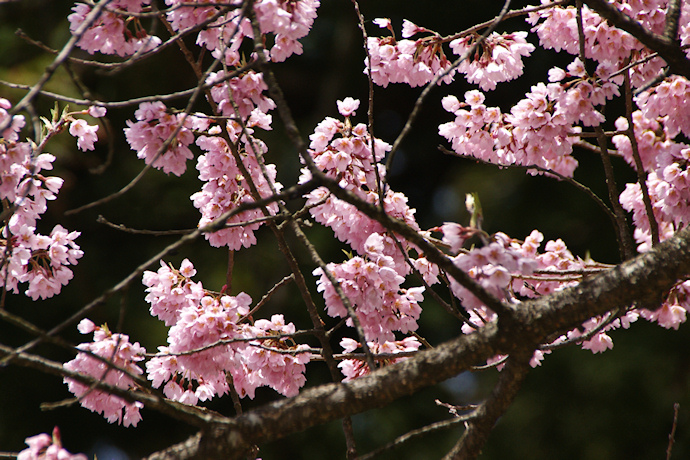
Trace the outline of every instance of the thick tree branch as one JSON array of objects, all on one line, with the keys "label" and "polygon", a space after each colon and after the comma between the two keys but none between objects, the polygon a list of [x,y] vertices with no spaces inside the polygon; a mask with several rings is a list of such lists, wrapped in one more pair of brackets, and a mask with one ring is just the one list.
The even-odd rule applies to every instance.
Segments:
[{"label": "thick tree branch", "polygon": [[479,406],[468,423],[465,431],[453,449],[446,455],[445,460],[462,460],[476,458],[485,444],[489,435],[497,421],[505,412],[512,403],[520,388],[530,368],[528,363],[533,353],[526,347],[518,355],[510,357],[505,368],[501,373],[499,381],[492,391],[488,399]]},{"label": "thick tree branch", "polygon": [[534,345],[554,333],[568,330],[595,316],[616,308],[626,308],[635,301],[657,300],[680,279],[686,278],[690,272],[690,229],[686,229],[653,249],[608,271],[585,280],[577,286],[557,293],[521,304],[510,318],[502,318],[469,335],[463,335],[400,363],[378,370],[367,376],[350,382],[329,384],[306,390],[294,398],[280,400],[216,425],[195,441],[185,440],[184,456],[169,456],[178,446],[152,455],[150,459],[187,458],[223,459],[240,458],[252,445],[281,438],[319,424],[386,405],[399,398],[449,378],[497,354],[521,354],[532,350]]}]

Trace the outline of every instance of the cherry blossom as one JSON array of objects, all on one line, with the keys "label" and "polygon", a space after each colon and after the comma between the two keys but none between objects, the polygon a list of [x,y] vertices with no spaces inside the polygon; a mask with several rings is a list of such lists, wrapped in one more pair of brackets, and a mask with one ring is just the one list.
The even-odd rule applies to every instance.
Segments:
[{"label": "cherry blossom", "polygon": [[[186,171],[186,161],[195,157],[188,146],[194,141],[193,129],[198,128],[204,129],[209,124],[206,120],[192,116],[186,117],[182,114],[171,114],[162,102],[143,102],[135,113],[137,122],[127,121],[128,127],[124,130],[126,138],[132,149],[137,150],[137,157],[145,160],[145,164],[151,164],[155,168],[163,170],[166,174],[170,173],[179,176]],[[168,141],[166,149],[160,153],[159,152]]]},{"label": "cherry blossom", "polygon": [[[413,352],[418,350],[421,344],[416,337],[406,337],[404,340],[395,341],[377,342],[379,341],[367,342],[368,347],[373,354],[395,354],[403,352]],[[345,377],[343,381],[348,381],[368,374],[372,371],[364,360],[356,359],[347,359],[340,362],[338,366]],[[345,353],[351,353],[361,346],[355,340],[348,338],[343,338],[340,343]],[[383,361],[377,361],[381,364],[386,365],[391,364],[405,360],[405,356],[400,358],[389,358]]]},{"label": "cherry blossom", "polygon": [[[70,371],[89,376],[99,381],[124,390],[136,387],[134,380],[122,371],[137,376],[144,373],[137,363],[143,361],[146,350],[137,343],[130,343],[128,335],[113,333],[105,326],[97,326],[88,319],[83,319],[80,323],[78,329],[83,334],[94,333],[93,342],[80,344],[77,348],[90,353],[79,352],[76,358],[64,364],[64,368]],[[67,377],[64,380],[70,392],[77,396],[81,405],[89,410],[103,415],[109,423],[117,422],[126,426],[136,426],[141,419],[140,410],[144,405],[140,402],[129,402],[119,397],[102,390],[92,388],[90,384],[86,384]],[[101,360],[92,355],[100,356]]]},{"label": "cherry blossom", "polygon": [[[367,43],[369,57],[365,62],[365,73],[370,74],[372,79],[375,84],[385,87],[390,83],[404,83],[414,87],[427,84],[438,74],[448,72],[439,82],[451,83],[456,70],[451,68],[451,63],[446,57],[441,46],[441,37],[436,33],[407,22],[405,22],[403,28],[403,37],[407,38],[419,32],[430,32],[429,36],[415,40],[396,40],[394,36],[382,37],[369,37]],[[377,18],[374,23],[393,32],[390,20]]]},{"label": "cherry blossom", "polygon": [[[126,12],[140,13],[150,4],[150,0],[114,0],[108,3],[108,8],[101,13],[80,38],[77,45],[91,54],[98,52],[105,54],[116,54],[120,56],[128,56],[138,52],[150,51],[159,45],[162,41],[158,37],[149,35],[135,16],[125,16]],[[72,9],[74,12],[68,17],[71,32],[75,33],[92,10],[90,5],[83,3],[76,3]]]},{"label": "cherry blossom", "polygon": [[84,119],[78,119],[71,122],[69,130],[70,134],[78,138],[77,146],[84,151],[94,149],[94,144],[98,139],[96,133],[98,129],[98,125],[88,125]]},{"label": "cherry blossom", "polygon": [[[55,200],[64,180],[54,176],[46,176],[41,172],[53,169],[54,155],[36,152],[31,142],[18,142],[18,133],[24,122],[22,116],[14,116],[0,143],[0,199],[14,210],[0,228],[0,249],[3,255],[0,259],[0,280],[5,288],[15,293],[19,292],[19,284],[29,283],[25,294],[35,300],[54,296],[72,279],[73,273],[69,266],[75,265],[84,253],[75,242],[80,233],[68,231],[60,225],[55,225],[49,235],[43,235],[36,230],[38,220],[47,209],[49,201]],[[9,121],[7,111],[12,106],[3,98],[0,102],[0,122]],[[57,133],[60,123],[51,124],[46,136],[50,137]]]},{"label": "cherry blossom", "polygon": [[[486,91],[495,89],[497,83],[512,80],[523,74],[523,66],[522,57],[528,57],[536,47],[526,42],[527,32],[518,32],[507,34],[499,34],[493,31],[482,43],[480,49],[471,55],[460,64],[457,71],[465,74],[468,81],[479,85],[481,90]],[[479,36],[469,35],[454,40],[449,44],[455,55],[464,56],[471,48]]]},{"label": "cherry blossom", "polygon": [[[382,342],[395,340],[394,330],[405,333],[417,330],[417,321],[421,313],[420,303],[423,299],[423,287],[402,289],[401,284],[406,280],[396,270],[393,258],[384,254],[383,236],[373,232],[366,241],[367,259],[356,256],[341,264],[328,264],[326,268],[335,278],[354,308],[367,339]],[[317,282],[318,291],[323,292],[327,313],[334,317],[348,317],[348,312],[334,288],[320,267],[313,272],[319,278]],[[348,318],[347,324],[353,326],[352,319]]]},{"label": "cherry blossom", "polygon": [[21,451],[17,456],[17,460],[86,460],[87,456],[83,454],[72,454],[63,447],[60,434],[58,427],[54,427],[52,436],[46,433],[42,433],[37,435],[26,438],[25,442],[29,447]]}]

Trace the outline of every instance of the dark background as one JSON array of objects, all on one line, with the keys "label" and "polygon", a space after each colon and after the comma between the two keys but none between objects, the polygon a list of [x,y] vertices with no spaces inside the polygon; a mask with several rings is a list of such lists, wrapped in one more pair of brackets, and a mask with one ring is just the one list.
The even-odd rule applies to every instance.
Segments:
[{"label": "dark background", "polygon": [[[481,459],[616,459],[664,458],[673,416],[673,402],[681,404],[673,459],[690,456],[690,400],[688,396],[688,327],[669,332],[639,320],[630,331],[613,331],[614,349],[598,356],[574,347],[557,351],[530,374],[519,396],[492,434]],[[157,230],[195,228],[199,215],[188,197],[201,187],[192,161],[181,179],[153,171],[123,198],[70,217],[63,212],[120,190],[144,165],[126,143],[121,131],[126,119],[133,119],[134,108],[110,111],[114,159],[105,174],[95,176],[89,170],[105,161],[109,143],[100,141],[95,152],[79,152],[72,137],[64,133],[49,144],[47,151],[57,156],[54,172],[66,181],[38,228],[47,234],[56,222],[83,233],[77,241],[86,253],[74,269],[75,277],[57,298],[35,303],[19,295],[8,296],[6,309],[48,329],[91,301],[175,239],[126,234],[95,223],[98,215],[130,227]],[[478,192],[484,209],[484,229],[524,239],[535,227],[548,239],[562,238],[574,254],[613,264],[619,259],[609,219],[585,196],[568,185],[547,178],[527,176],[522,171],[502,170],[439,153],[438,125],[452,118],[438,103],[445,94],[461,95],[473,87],[460,78],[433,91],[410,135],[398,153],[389,179],[392,187],[407,194],[423,229],[449,221],[467,223],[464,193]],[[0,451],[20,451],[26,437],[60,426],[65,446],[72,452],[96,453],[100,460],[136,458],[180,441],[193,432],[190,427],[146,409],[137,429],[109,425],[103,418],[77,406],[41,412],[40,403],[60,401],[71,396],[60,379],[20,367],[0,368]],[[363,100],[355,120],[365,122],[368,84],[362,72],[364,54],[353,8],[348,0],[324,0],[311,34],[303,41],[305,53],[273,67],[306,139],[323,116],[337,116],[335,101],[350,96]],[[53,57],[14,35],[18,28],[53,48],[59,48],[69,39],[67,19],[72,2],[25,0],[0,5],[0,80],[33,84]],[[360,452],[366,452],[410,430],[448,417],[446,410],[433,403],[435,399],[454,404],[477,402],[490,391],[498,373],[494,370],[460,376],[384,408],[353,417]],[[191,88],[196,78],[174,47],[155,57],[112,76],[77,65],[72,69],[99,99],[113,101]],[[403,17],[446,35],[497,15],[502,2],[452,1],[422,2],[379,0],[360,5],[365,18],[390,17],[399,37]],[[149,314],[142,286],[136,283],[89,316],[93,320],[121,330],[152,352],[166,340],[166,328]],[[256,301],[289,271],[269,231],[262,228],[257,235],[263,244],[236,253],[233,292],[246,291]],[[260,447],[263,459],[344,457],[344,444],[339,421]],[[395,139],[421,90],[397,84],[375,90],[375,134],[390,143]],[[509,110],[534,83],[545,80],[549,67],[567,65],[571,57],[538,50],[526,62],[526,75],[487,94],[487,104]],[[178,266],[183,258],[192,260],[205,287],[218,290],[224,283],[227,253],[200,241],[165,259]],[[297,157],[275,117],[273,131],[262,137],[269,146],[268,161],[277,164],[280,182],[292,185],[298,174]],[[454,429],[423,438],[380,458],[438,458],[452,446],[461,431]],[[435,303],[427,301],[420,322],[420,333],[435,344],[458,334],[461,329]],[[260,315],[282,312],[301,329],[310,326],[294,285],[280,290]],[[576,178],[605,197],[601,164],[593,153],[577,152]],[[315,227],[310,234],[325,261],[342,261],[344,246],[330,238],[330,230]],[[67,74],[61,69],[45,88],[67,95],[80,96]],[[0,324],[2,343],[20,345],[31,337],[5,324]],[[73,356],[67,351],[42,346],[34,351],[64,363]],[[328,380],[323,365],[313,363],[308,370],[308,385]],[[276,397],[272,390],[258,389],[256,400],[243,402],[247,409]],[[234,412],[228,397],[213,402],[209,407],[229,415]],[[626,164],[615,162],[621,185],[634,178]],[[0,95],[16,103],[24,93],[0,86]],[[297,243],[293,245],[308,277],[313,268]],[[526,29],[524,21],[518,18],[504,25],[506,30]],[[38,110],[45,116],[54,102],[39,97]],[[75,329],[65,335],[76,343],[83,341]],[[368,22],[369,35],[387,33]],[[613,103],[606,113],[614,121],[617,108]]]}]

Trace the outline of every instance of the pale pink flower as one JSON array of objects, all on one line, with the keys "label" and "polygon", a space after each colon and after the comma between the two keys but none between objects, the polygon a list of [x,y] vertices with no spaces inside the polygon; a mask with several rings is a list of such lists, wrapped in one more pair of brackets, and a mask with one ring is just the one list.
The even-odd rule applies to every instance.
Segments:
[{"label": "pale pink flower", "polygon": [[85,151],[94,149],[94,143],[99,139],[96,133],[98,129],[98,125],[88,125],[84,119],[78,119],[71,122],[69,130],[70,134],[78,138],[77,144],[79,149]]},{"label": "pale pink flower", "polygon": [[87,456],[83,454],[72,454],[63,447],[60,434],[58,427],[54,427],[53,431],[51,436],[46,433],[40,434],[26,438],[25,442],[29,447],[21,451],[17,456],[17,460],[87,460]]},{"label": "pale pink flower", "polygon": [[355,114],[355,112],[360,105],[360,101],[351,97],[347,97],[343,100],[338,100],[337,103],[339,113],[344,117],[348,117]]}]

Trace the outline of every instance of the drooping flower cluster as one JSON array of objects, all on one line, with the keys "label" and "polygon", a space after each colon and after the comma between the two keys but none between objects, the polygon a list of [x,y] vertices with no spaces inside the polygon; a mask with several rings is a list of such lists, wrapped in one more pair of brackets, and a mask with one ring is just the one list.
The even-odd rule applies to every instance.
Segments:
[{"label": "drooping flower cluster", "polygon": [[[141,362],[144,358],[146,351],[138,342],[130,343],[128,335],[113,333],[105,326],[97,326],[88,319],[83,319],[77,327],[82,334],[94,333],[93,342],[79,344],[77,348],[84,351],[77,354],[76,358],[64,364],[64,368],[70,371],[92,377],[98,381],[123,390],[128,390],[136,387],[135,381],[126,372],[135,376],[141,375],[143,371],[137,363]],[[103,415],[109,423],[117,422],[126,426],[136,426],[141,419],[140,410],[144,405],[139,401],[129,402],[104,390],[93,388],[91,384],[85,383],[67,377],[63,380],[67,385],[69,390],[78,398],[81,405],[89,410]]]},{"label": "drooping flower cluster", "polygon": [[[359,101],[351,98],[346,98],[338,103],[339,112],[345,117],[345,122],[328,117],[319,123],[312,135],[309,152],[318,168],[325,172],[329,177],[339,180],[339,185],[372,204],[379,204],[377,176],[382,180],[385,176],[385,168],[377,163],[392,146],[378,139],[373,140],[374,155],[371,150],[372,141],[365,124],[352,125],[350,119],[359,105]],[[360,255],[366,255],[365,243],[372,233],[385,234],[385,228],[378,222],[358,211],[356,207],[331,195],[326,188],[318,188],[305,195],[308,206],[312,206],[310,212],[316,221],[331,228],[338,239],[348,244]],[[407,197],[401,193],[386,189],[383,206],[387,214],[405,222],[413,228],[420,230],[414,218],[415,210],[407,206]],[[404,276],[408,269],[400,252],[391,238],[387,237],[383,241],[385,254],[394,258],[396,270]],[[300,178],[300,183],[304,183],[311,177],[309,171],[305,167]],[[400,241],[407,250],[408,244],[404,241]]]},{"label": "drooping flower cluster", "polygon": [[[367,258],[354,257],[341,264],[330,263],[326,268],[338,282],[343,292],[353,306],[368,341],[386,342],[395,340],[394,330],[404,333],[415,331],[421,311],[419,304],[423,299],[423,287],[403,289],[401,285],[406,279],[396,271],[393,258],[383,254],[383,236],[373,232],[366,241]],[[314,275],[319,277],[317,282],[318,290],[323,293],[328,315],[335,317],[348,317],[348,312],[334,287],[320,268],[314,270]],[[347,324],[353,326],[352,319],[348,318]]]},{"label": "drooping flower cluster", "polygon": [[58,427],[53,428],[52,436],[46,433],[42,433],[37,435],[26,438],[25,442],[29,447],[21,451],[17,456],[17,460],[87,460],[87,456],[83,454],[72,454],[63,447],[60,434]]},{"label": "drooping flower cluster", "polygon": [[37,232],[37,222],[46,210],[48,201],[55,200],[64,179],[40,174],[44,170],[52,170],[55,157],[51,154],[34,152],[34,145],[29,142],[18,142],[18,134],[24,123],[23,116],[15,116],[10,120],[7,110],[11,107],[7,100],[0,98],[0,124],[8,123],[0,143],[0,199],[13,211],[10,218],[0,229],[0,280],[5,288],[17,293],[19,283],[29,283],[26,295],[34,299],[51,297],[59,292],[74,276],[68,265],[75,265],[83,253],[74,240],[79,236],[79,232],[69,232],[60,225],[56,225],[48,236]]},{"label": "drooping flower cluster", "polygon": [[307,346],[294,344],[289,337],[296,331],[292,323],[286,324],[282,315],[275,315],[269,320],[258,320],[253,324],[246,322],[250,311],[251,298],[243,292],[235,296],[213,294],[204,289],[201,283],[190,281],[196,272],[190,261],[184,260],[179,270],[163,265],[158,273],[146,272],[144,278],[148,294],[146,300],[151,303],[152,313],[169,324],[168,346],[159,348],[159,353],[146,364],[148,377],[156,389],[165,383],[163,390],[167,397],[191,405],[228,393],[230,381],[239,395],[253,398],[257,387],[268,386],[287,396],[294,396],[305,382],[305,365],[311,357]]},{"label": "drooping flower cluster", "polygon": [[[683,142],[681,135],[687,136],[690,132],[690,117],[687,107],[687,91],[690,85],[685,78],[675,76],[667,79],[655,87],[642,92],[635,100],[640,108],[632,114],[633,128],[638,152],[643,169],[647,174],[646,183],[652,205],[654,218],[659,229],[660,241],[670,237],[679,229],[690,223],[690,173],[688,169],[690,158],[690,145]],[[627,184],[619,199],[624,208],[632,213],[635,226],[635,237],[639,244],[639,251],[649,250],[652,242],[651,230],[639,183]],[[633,167],[637,168],[633,155],[632,145],[627,135],[620,134],[613,137],[613,141],[621,154]],[[616,128],[620,131],[627,131],[630,123],[624,118],[619,118],[616,122]]]},{"label": "drooping flower cluster", "polygon": [[[516,274],[527,275],[532,273],[536,267],[535,261],[522,255],[511,246],[511,239],[505,234],[499,233],[494,236],[494,240],[484,247],[476,248],[466,252],[462,252],[453,258],[454,264],[462,269],[488,292],[494,295],[497,299],[510,301],[513,297],[509,290],[513,280],[512,275]],[[454,295],[460,299],[464,308],[470,313],[479,309],[485,309],[485,305],[469,291],[451,277],[450,284]]]},{"label": "drooping flower cluster", "polygon": [[[209,123],[207,119],[191,115],[177,114],[170,113],[167,107],[161,101],[155,102],[143,102],[135,113],[136,122],[127,121],[128,127],[124,129],[125,136],[132,149],[137,151],[137,157],[156,168],[162,170],[167,174],[171,173],[177,176],[182,175],[186,169],[186,161],[194,157],[188,146],[194,141],[194,129],[206,129]],[[166,142],[168,142],[166,149],[160,152]]]},{"label": "drooping flower cluster", "polygon": [[531,165],[552,170],[566,176],[571,176],[578,164],[572,155],[573,144],[579,140],[578,135],[581,131],[580,123],[585,126],[599,126],[605,118],[596,108],[618,94],[618,86],[622,81],[620,75],[609,77],[604,68],[592,78],[588,77],[581,62],[576,58],[567,68],[567,72],[555,67],[549,72],[551,83],[534,85],[524,98],[515,105],[508,114],[503,114],[498,107],[485,107],[483,93],[476,90],[466,92],[464,104],[454,96],[445,96],[442,102],[444,109],[454,114],[456,120],[439,125],[439,134],[452,142],[453,149],[457,154],[471,156],[493,163],[504,165]]},{"label": "drooping flower cluster", "polygon": [[[481,44],[478,49],[458,66],[458,72],[464,73],[468,82],[479,85],[481,90],[486,91],[495,89],[497,83],[512,80],[522,75],[524,66],[521,57],[528,57],[535,47],[526,41],[527,32],[519,32],[504,34],[493,32]],[[470,50],[479,37],[475,35],[468,35],[451,41],[450,46],[456,55],[463,56]]]},{"label": "drooping flower cluster", "polygon": [[[142,13],[149,5],[151,0],[111,0],[102,12],[89,26],[78,41],[76,45],[92,54],[98,52],[105,54],[116,54],[123,57],[132,55],[138,52],[150,51],[158,46],[161,42],[160,38],[148,34],[137,17],[127,13]],[[75,35],[91,12],[93,7],[85,3],[78,3],[72,8],[74,12],[67,17],[70,23],[70,31]]]},{"label": "drooping flower cluster", "polygon": [[179,319],[179,313],[183,308],[197,305],[206,294],[201,283],[190,280],[197,273],[191,262],[185,258],[178,270],[161,261],[161,266],[157,272],[146,271],[143,276],[143,284],[147,287],[145,300],[151,305],[150,310],[151,315],[157,317],[164,322],[166,326],[173,326]]},{"label": "drooping flower cluster", "polygon": [[211,73],[207,80],[208,84],[220,83],[214,85],[211,90],[211,95],[222,115],[233,118],[237,117],[235,106],[240,117],[245,121],[256,109],[264,114],[275,108],[275,102],[262,93],[268,89],[262,74],[250,70],[242,75],[226,79],[227,75],[225,71]]},{"label": "drooping flower cluster", "polygon": [[484,95],[476,89],[465,93],[465,103],[461,103],[455,96],[446,96],[443,100],[443,107],[456,116],[455,121],[439,125],[439,134],[450,141],[455,152],[459,155],[475,157],[488,162],[506,165],[510,164],[533,165],[553,170],[567,176],[571,176],[578,163],[571,155],[573,145],[577,138],[570,135],[572,126],[562,113],[555,113],[554,102],[561,91],[559,85],[552,84],[548,86],[540,84],[533,87],[531,92],[513,108],[510,114],[502,114],[499,108],[484,106]]},{"label": "drooping flower cluster", "polygon": [[[611,72],[618,70],[625,66],[629,57],[635,61],[640,60],[640,64],[632,67],[631,79],[633,86],[641,86],[656,77],[664,65],[664,60],[657,58],[645,61],[652,53],[628,33],[612,26],[600,16],[584,5],[582,12],[585,57],[597,61],[601,67],[616,66]],[[537,33],[541,45],[548,49],[563,50],[573,55],[579,55],[579,36],[577,22],[577,10],[574,6],[563,7],[559,6],[531,13],[527,22],[533,25],[532,31]],[[646,28],[656,33],[664,33],[666,1],[641,2],[624,0],[612,3]]]},{"label": "drooping flower cluster", "polygon": [[[215,58],[224,57],[227,65],[237,65],[240,61],[239,49],[245,37],[253,38],[252,25],[242,9],[242,1],[236,0],[219,2],[213,1],[196,1],[166,0],[166,4],[171,7],[167,14],[168,21],[177,32],[211,21],[209,25],[199,32],[196,43],[207,48]],[[302,45],[298,40],[306,36],[311,28],[316,15],[316,11],[320,4],[319,0],[257,0],[253,5],[262,35],[272,34],[274,39],[269,51],[270,60],[280,63],[293,54],[302,54]],[[213,4],[222,3],[223,7],[234,6],[227,14]],[[191,3],[198,3],[199,6],[192,6]]]},{"label": "drooping flower cluster", "polygon": [[635,99],[643,117],[648,120],[659,120],[663,125],[669,138],[674,138],[680,133],[690,138],[690,107],[688,107],[688,94],[690,94],[690,81],[681,76],[674,75],[667,78],[658,85],[640,93]]},{"label": "drooping flower cluster", "polygon": [[[448,72],[441,81],[450,84],[456,71],[451,68],[451,63],[446,57],[442,49],[440,36],[436,33],[427,29],[419,27],[406,20],[403,25],[403,40],[396,40],[389,18],[373,20],[378,26],[389,29],[392,35],[387,37],[369,37],[367,44],[369,56],[365,63],[365,73],[370,74],[372,79],[375,84],[385,87],[390,83],[404,83],[414,87],[427,84],[438,74]],[[416,40],[406,39],[422,31],[432,34]]]},{"label": "drooping flower cluster", "polygon": [[[204,226],[244,203],[254,202],[249,181],[250,179],[262,198],[272,195],[274,190],[279,191],[281,186],[276,180],[276,170],[274,165],[269,164],[265,165],[266,177],[257,159],[257,154],[263,155],[267,150],[266,145],[258,139],[252,137],[246,138],[237,124],[228,123],[229,130],[234,125],[236,132],[230,131],[232,142],[236,142],[241,134],[243,143],[244,149],[237,152],[250,177],[246,177],[238,165],[231,148],[224,138],[215,135],[198,137],[196,144],[207,153],[198,158],[197,167],[200,179],[205,182],[201,190],[190,197],[194,205],[202,214],[198,226]],[[251,209],[234,215],[227,220],[226,228],[204,235],[213,247],[227,246],[233,251],[256,244],[255,231],[262,225],[262,221],[255,220],[265,217],[261,209]],[[265,207],[271,215],[277,213],[278,207],[276,203],[271,203]]]},{"label": "drooping flower cluster", "polygon": [[[401,341],[371,342],[367,342],[368,346],[372,354],[398,354],[404,352],[414,352],[418,350],[421,344],[416,337],[407,337]],[[344,382],[367,375],[372,372],[365,360],[355,359],[347,359],[340,362],[338,366],[345,377]],[[355,340],[348,338],[343,338],[340,343],[345,353],[351,353],[361,346]],[[378,361],[378,365],[387,365],[396,363],[407,359],[403,357],[401,358],[388,358],[382,361]]]}]

